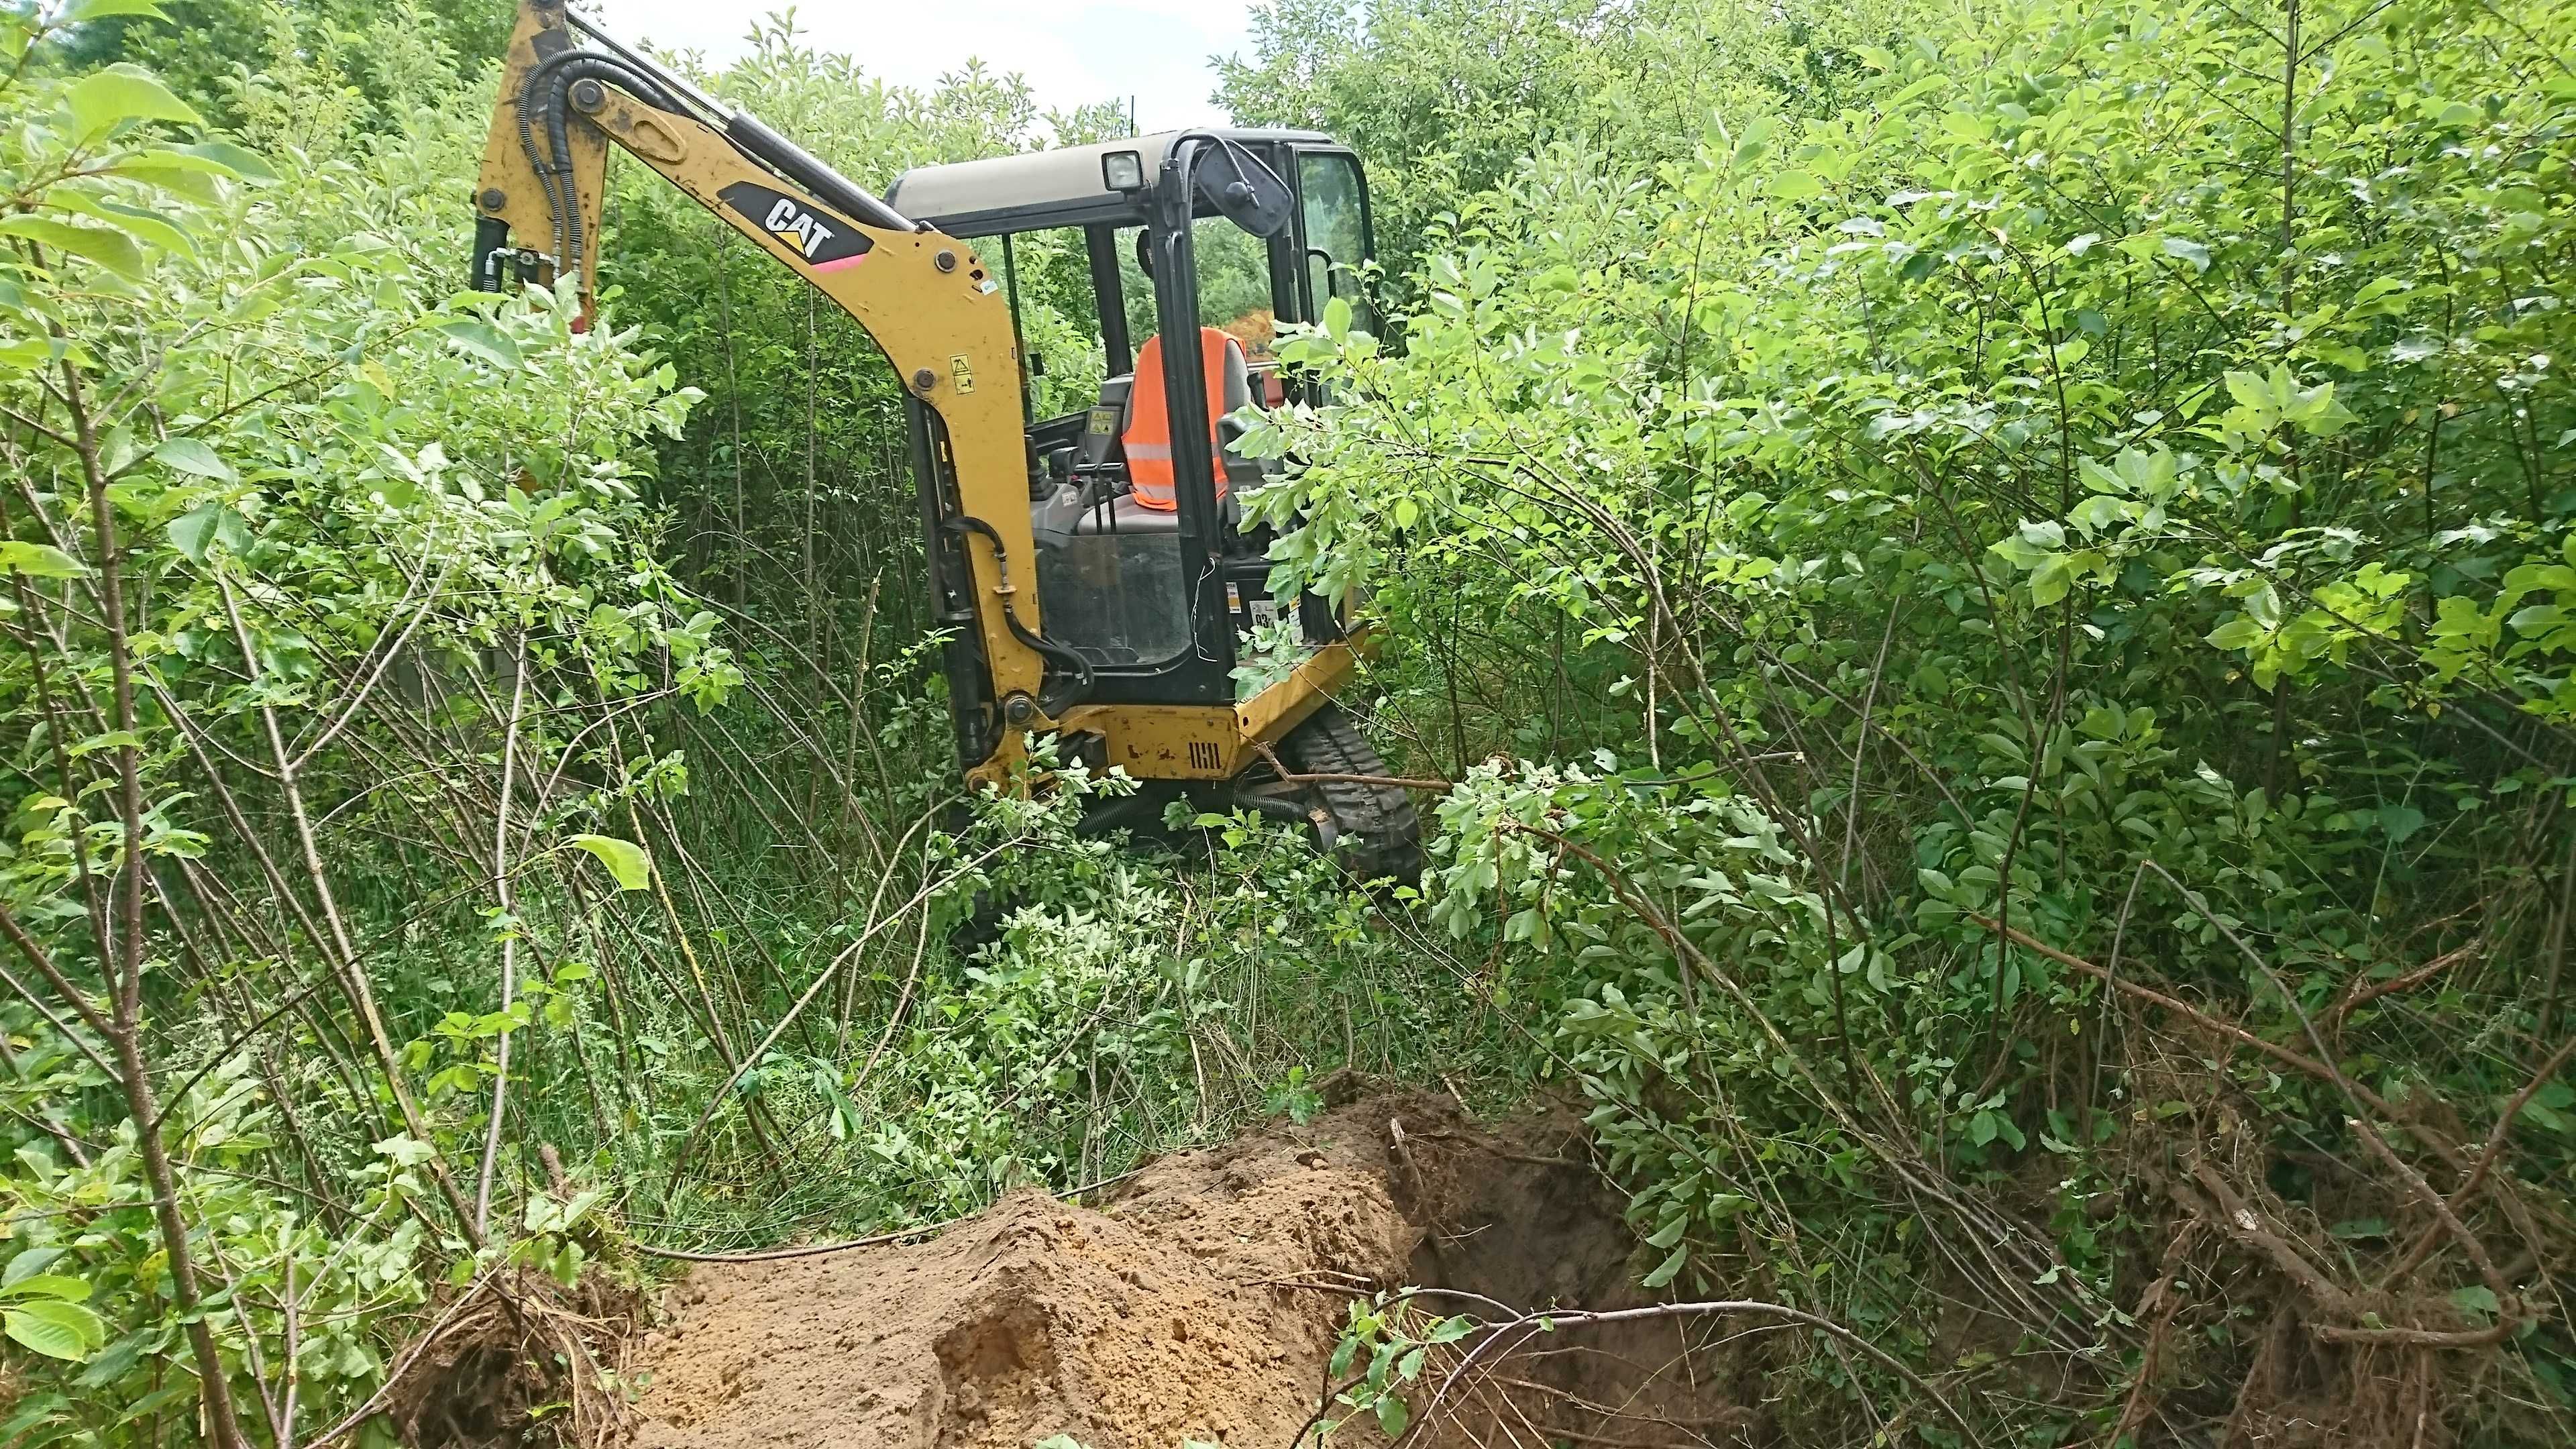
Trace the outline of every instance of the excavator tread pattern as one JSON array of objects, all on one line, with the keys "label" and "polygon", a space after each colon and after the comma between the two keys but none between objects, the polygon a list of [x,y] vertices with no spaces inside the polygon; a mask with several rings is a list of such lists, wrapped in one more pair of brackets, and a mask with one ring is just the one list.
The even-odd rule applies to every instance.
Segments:
[{"label": "excavator tread pattern", "polygon": [[[1341,852],[1354,875],[1363,881],[1389,877],[1401,885],[1418,885],[1424,864],[1419,815],[1407,792],[1401,787],[1330,781],[1304,787],[1309,796],[1328,811],[1346,844]],[[1280,740],[1280,759],[1295,774],[1385,776],[1389,773],[1384,761],[1345,711],[1328,703]]]}]

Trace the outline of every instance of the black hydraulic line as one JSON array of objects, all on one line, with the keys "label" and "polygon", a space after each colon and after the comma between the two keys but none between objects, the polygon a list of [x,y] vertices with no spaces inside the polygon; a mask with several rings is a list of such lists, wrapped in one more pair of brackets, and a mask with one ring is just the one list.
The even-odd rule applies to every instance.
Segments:
[{"label": "black hydraulic line", "polygon": [[587,36],[591,43],[603,48],[636,69],[652,77],[666,90],[677,93],[689,101],[702,117],[722,118],[730,110],[727,105],[645,54],[625,45],[594,19],[578,9],[567,7],[565,17],[571,28]]},{"label": "black hydraulic line", "polygon": [[[681,93],[740,150],[808,190],[818,201],[866,223],[885,230],[912,231],[921,229],[878,197],[764,124],[746,110],[715,99],[646,56],[616,41],[586,15],[571,11],[571,22],[636,72],[650,78],[662,91]],[[682,105],[654,102],[669,110],[682,111]]]},{"label": "black hydraulic line", "polygon": [[[1064,707],[1088,695],[1093,685],[1092,665],[1077,651],[1054,642],[1027,628],[1019,619],[1006,591],[1001,599],[1001,612],[1010,632],[1023,645],[1068,667],[1074,674],[1070,693],[1041,704],[1048,716],[1059,714]],[[1000,584],[1005,591],[1010,588],[1006,547],[997,530],[983,520],[968,514],[948,519],[943,526],[953,532],[973,532],[985,538],[993,547]]]},{"label": "black hydraulic line", "polygon": [[744,152],[807,189],[818,200],[862,222],[881,229],[907,232],[922,229],[882,200],[742,110],[735,110],[724,120],[723,134]]},{"label": "black hydraulic line", "polygon": [[[647,105],[676,114],[695,113],[665,83],[657,68],[602,51],[576,50],[550,57],[530,69],[521,93],[517,122],[522,149],[537,177],[554,224],[553,242],[560,264],[573,265],[582,253],[582,233],[569,146],[569,93],[583,79],[617,86]],[[738,108],[721,118],[722,135],[742,153],[811,193],[821,203],[882,230],[913,231],[919,227],[880,199]],[[534,131],[541,117],[550,158],[537,151]]]},{"label": "black hydraulic line", "polygon": [[[531,68],[522,89],[517,120],[522,149],[539,180],[552,219],[558,267],[577,265],[582,253],[581,219],[569,141],[568,95],[575,84],[585,79],[618,86],[644,103],[666,111],[682,111],[682,106],[650,73],[602,52],[575,50],[550,57]],[[551,161],[539,155],[534,143],[533,126],[542,115]]]},{"label": "black hydraulic line", "polygon": [[503,290],[500,277],[501,255],[507,244],[507,224],[500,217],[484,216],[478,219],[472,254],[470,285],[476,291],[499,292]]}]

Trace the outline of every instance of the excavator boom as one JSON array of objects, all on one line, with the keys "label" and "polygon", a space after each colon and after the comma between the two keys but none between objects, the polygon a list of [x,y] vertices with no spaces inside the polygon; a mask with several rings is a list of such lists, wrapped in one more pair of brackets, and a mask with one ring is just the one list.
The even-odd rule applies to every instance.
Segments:
[{"label": "excavator boom", "polygon": [[934,449],[973,577],[978,642],[1011,729],[1000,731],[991,756],[967,763],[972,778],[1003,783],[1020,757],[1024,734],[1053,724],[1043,700],[1050,649],[1042,634],[1036,589],[1015,586],[1033,558],[1014,328],[999,283],[970,245],[916,224],[743,111],[716,100],[648,57],[617,45],[561,0],[522,0],[478,180],[474,284],[491,291],[577,272],[584,326],[593,310],[607,149],[612,143],[686,193],[816,288],[865,329],[937,424]]}]

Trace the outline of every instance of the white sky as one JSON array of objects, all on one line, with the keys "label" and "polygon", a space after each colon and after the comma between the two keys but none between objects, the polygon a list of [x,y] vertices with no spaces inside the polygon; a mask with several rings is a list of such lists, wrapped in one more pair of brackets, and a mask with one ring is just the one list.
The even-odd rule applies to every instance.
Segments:
[{"label": "white sky", "polygon": [[[898,84],[925,88],[972,57],[996,71],[1022,73],[1042,110],[1134,96],[1141,132],[1225,120],[1223,109],[1208,99],[1216,83],[1210,55],[1248,51],[1246,11],[1253,0],[988,0],[969,6],[931,0],[808,0],[794,9],[801,40],[814,49],[852,54],[867,72]],[[744,52],[752,18],[785,7],[781,0],[590,0],[585,7],[624,42],[701,51],[717,65]]]}]

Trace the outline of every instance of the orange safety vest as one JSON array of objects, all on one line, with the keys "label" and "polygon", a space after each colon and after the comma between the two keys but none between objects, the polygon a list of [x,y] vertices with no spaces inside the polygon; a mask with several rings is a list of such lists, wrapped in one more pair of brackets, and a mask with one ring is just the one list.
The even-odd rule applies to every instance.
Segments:
[{"label": "orange safety vest", "polygon": [[[1122,440],[1134,499],[1140,507],[1167,512],[1176,510],[1175,477],[1160,336],[1147,339],[1137,359],[1130,392],[1130,419]],[[1216,424],[1224,412],[1225,349],[1232,339],[1218,328],[1201,327],[1200,340],[1209,425],[1210,456],[1216,460],[1220,447]],[[1221,464],[1215,468],[1215,494],[1220,501],[1228,494],[1228,482]]]}]

